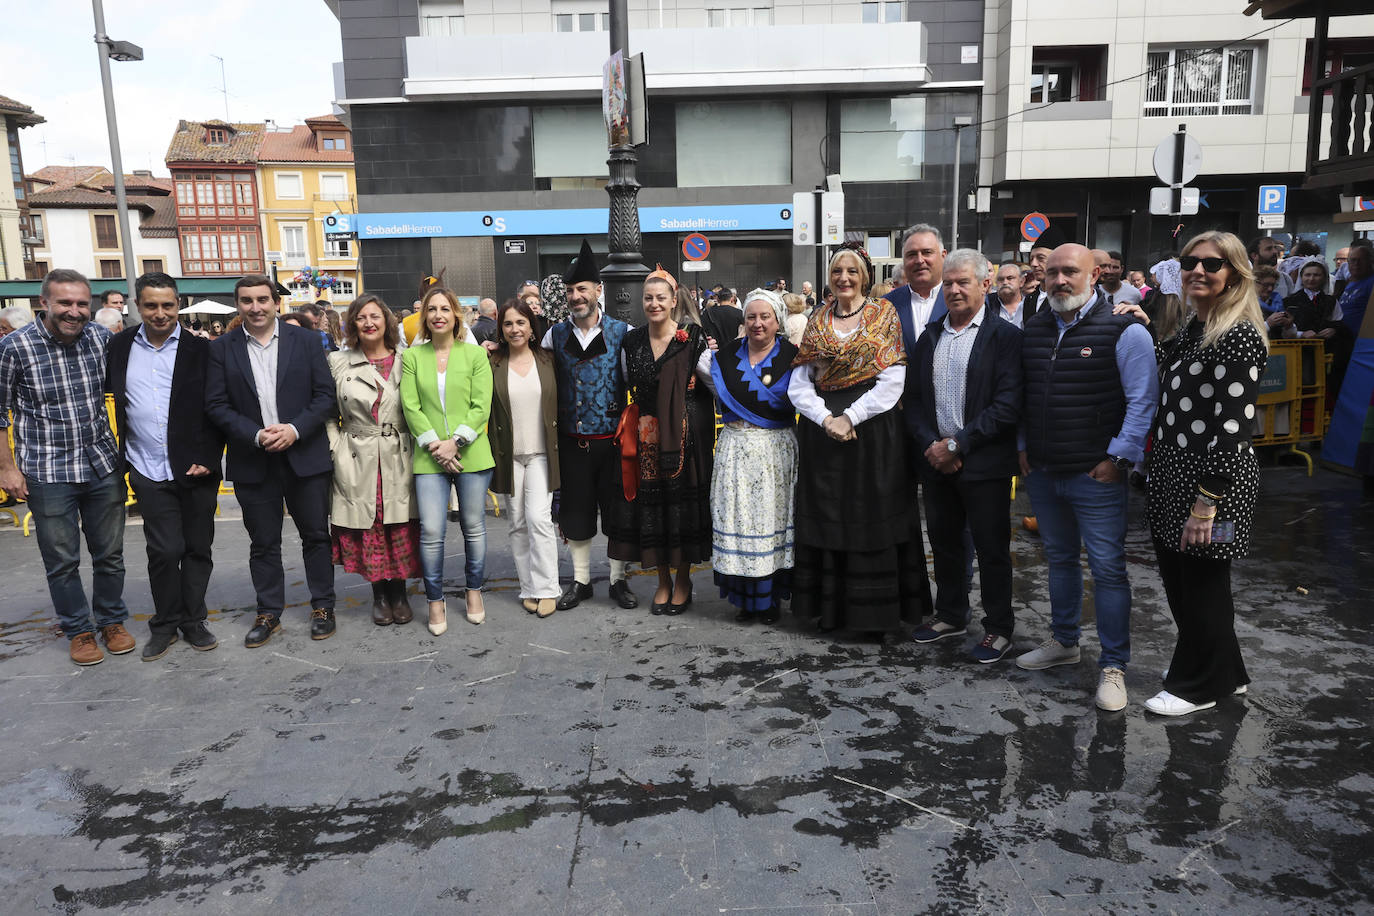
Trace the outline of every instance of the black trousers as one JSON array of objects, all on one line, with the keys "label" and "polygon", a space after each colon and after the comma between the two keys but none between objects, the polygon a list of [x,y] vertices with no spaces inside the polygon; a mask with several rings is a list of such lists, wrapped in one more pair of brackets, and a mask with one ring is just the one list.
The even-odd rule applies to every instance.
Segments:
[{"label": "black trousers", "polygon": [[1231,695],[1238,686],[1247,685],[1249,681],[1234,628],[1234,609],[1230,579],[1231,561],[1195,556],[1180,552],[1156,540],[1155,547],[1159,567],[1171,613],[1178,629],[1178,639],[1164,683],[1165,690],[1192,703],[1215,701]]},{"label": "black trousers", "polygon": [[1010,554],[1010,478],[968,481],[955,475],[936,479],[924,475],[922,479],[927,528],[930,536],[936,585],[935,614],[940,621],[959,627],[964,626],[969,614],[968,585],[968,562],[965,527],[971,536],[978,561],[985,633],[1011,639],[1014,627],[1012,604],[1012,566]]},{"label": "black trousers", "polygon": [[575,541],[589,540],[597,535],[598,510],[600,514],[602,533],[611,534],[608,524],[626,513],[620,466],[620,453],[613,439],[583,439],[564,435],[558,440],[561,483],[558,524],[564,536]]},{"label": "black trousers", "polygon": [[251,484],[235,483],[235,492],[242,511],[244,525],[250,537],[249,572],[255,588],[259,613],[280,616],[285,602],[285,577],[281,554],[282,528],[284,517],[283,502],[290,513],[301,540],[306,582],[310,593],[312,608],[333,610],[335,597],[329,526],[330,473],[302,477],[296,475],[283,455],[271,455],[264,480]]},{"label": "black trousers", "polygon": [[207,618],[205,595],[213,568],[212,549],[214,534],[214,519],[219,481],[216,476],[191,485],[182,485],[174,481],[152,481],[131,467],[129,477],[142,517],[154,614],[148,625],[152,633],[174,633],[179,629],[184,631]]}]

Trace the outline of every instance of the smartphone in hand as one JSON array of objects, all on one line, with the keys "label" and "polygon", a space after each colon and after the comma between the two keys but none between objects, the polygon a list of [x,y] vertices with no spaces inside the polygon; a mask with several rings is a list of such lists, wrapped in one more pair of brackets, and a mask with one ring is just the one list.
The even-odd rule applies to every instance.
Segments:
[{"label": "smartphone in hand", "polygon": [[1235,537],[1235,524],[1234,520],[1216,520],[1213,524],[1211,535],[1211,542],[1219,544],[1228,544],[1233,542]]}]

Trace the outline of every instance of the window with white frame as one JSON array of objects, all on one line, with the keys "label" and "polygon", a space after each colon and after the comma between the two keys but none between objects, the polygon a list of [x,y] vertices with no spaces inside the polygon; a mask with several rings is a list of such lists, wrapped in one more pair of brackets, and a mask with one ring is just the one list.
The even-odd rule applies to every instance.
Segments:
[{"label": "window with white frame", "polygon": [[892,2],[861,2],[861,21],[865,23],[891,23],[904,21],[906,2]]},{"label": "window with white frame", "polygon": [[349,199],[346,174],[341,173],[321,173],[319,177],[320,185],[320,199],[328,201],[341,201]]},{"label": "window with white frame", "polygon": [[292,200],[304,199],[303,176],[299,173],[279,173],[275,174],[275,183],[276,195],[279,199]]},{"label": "window with white frame", "polygon": [[421,34],[427,36],[456,36],[465,34],[463,4],[459,2],[438,2],[438,0],[421,0],[419,7]]},{"label": "window with white frame", "polygon": [[349,259],[352,257],[351,250],[351,244],[349,240],[343,240],[325,241],[325,257],[329,259]]},{"label": "window with white frame", "polygon": [[1147,117],[1190,117],[1214,115],[1246,115],[1255,113],[1255,98],[1258,81],[1258,48],[1254,45],[1231,47],[1220,50],[1209,48],[1158,48],[1150,50],[1147,56],[1147,71],[1143,115]]},{"label": "window with white frame", "polygon": [[333,298],[336,300],[350,300],[355,297],[355,281],[351,279],[338,278],[333,291]]},{"label": "window with white frame", "polygon": [[290,281],[287,285],[291,297],[299,299],[313,300],[315,297],[315,293],[314,289],[310,283],[306,281]]},{"label": "window with white frame", "polygon": [[280,228],[283,259],[288,266],[298,266],[304,263],[306,258],[306,231],[304,225],[284,225]]},{"label": "window with white frame", "polygon": [[558,32],[578,32],[609,31],[609,13],[604,13],[585,11],[577,12],[559,12],[554,14],[554,30]]},{"label": "window with white frame", "polygon": [[707,25],[714,28],[733,27],[765,26],[772,24],[772,8],[763,6],[747,7],[707,8]]}]

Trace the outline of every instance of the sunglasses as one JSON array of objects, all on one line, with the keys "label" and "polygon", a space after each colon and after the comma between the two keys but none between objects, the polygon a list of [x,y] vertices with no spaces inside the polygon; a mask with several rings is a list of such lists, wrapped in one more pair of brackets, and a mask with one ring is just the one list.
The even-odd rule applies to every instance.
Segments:
[{"label": "sunglasses", "polygon": [[1204,271],[1210,274],[1218,273],[1223,267],[1228,266],[1227,259],[1219,257],[1206,257],[1200,258],[1196,256],[1188,255],[1179,258],[1180,268],[1184,271],[1191,271],[1201,264]]}]

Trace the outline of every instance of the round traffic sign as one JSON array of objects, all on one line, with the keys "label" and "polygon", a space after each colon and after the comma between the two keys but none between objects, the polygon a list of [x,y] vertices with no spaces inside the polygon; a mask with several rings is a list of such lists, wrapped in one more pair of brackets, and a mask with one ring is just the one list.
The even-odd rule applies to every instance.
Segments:
[{"label": "round traffic sign", "polygon": [[706,236],[700,233],[691,233],[683,240],[682,249],[685,260],[698,261],[708,258],[710,250],[710,243]]},{"label": "round traffic sign", "polygon": [[1176,134],[1172,133],[1162,139],[1155,149],[1153,156],[1153,165],[1157,178],[1165,184],[1172,184],[1176,181],[1184,185],[1197,177],[1202,161],[1202,146],[1192,135],[1184,135],[1184,144],[1181,174],[1175,176],[1174,171],[1176,152]]},{"label": "round traffic sign", "polygon": [[1021,222],[1020,230],[1023,237],[1032,242],[1039,238],[1049,226],[1049,218],[1044,214],[1037,211],[1026,215]]}]

